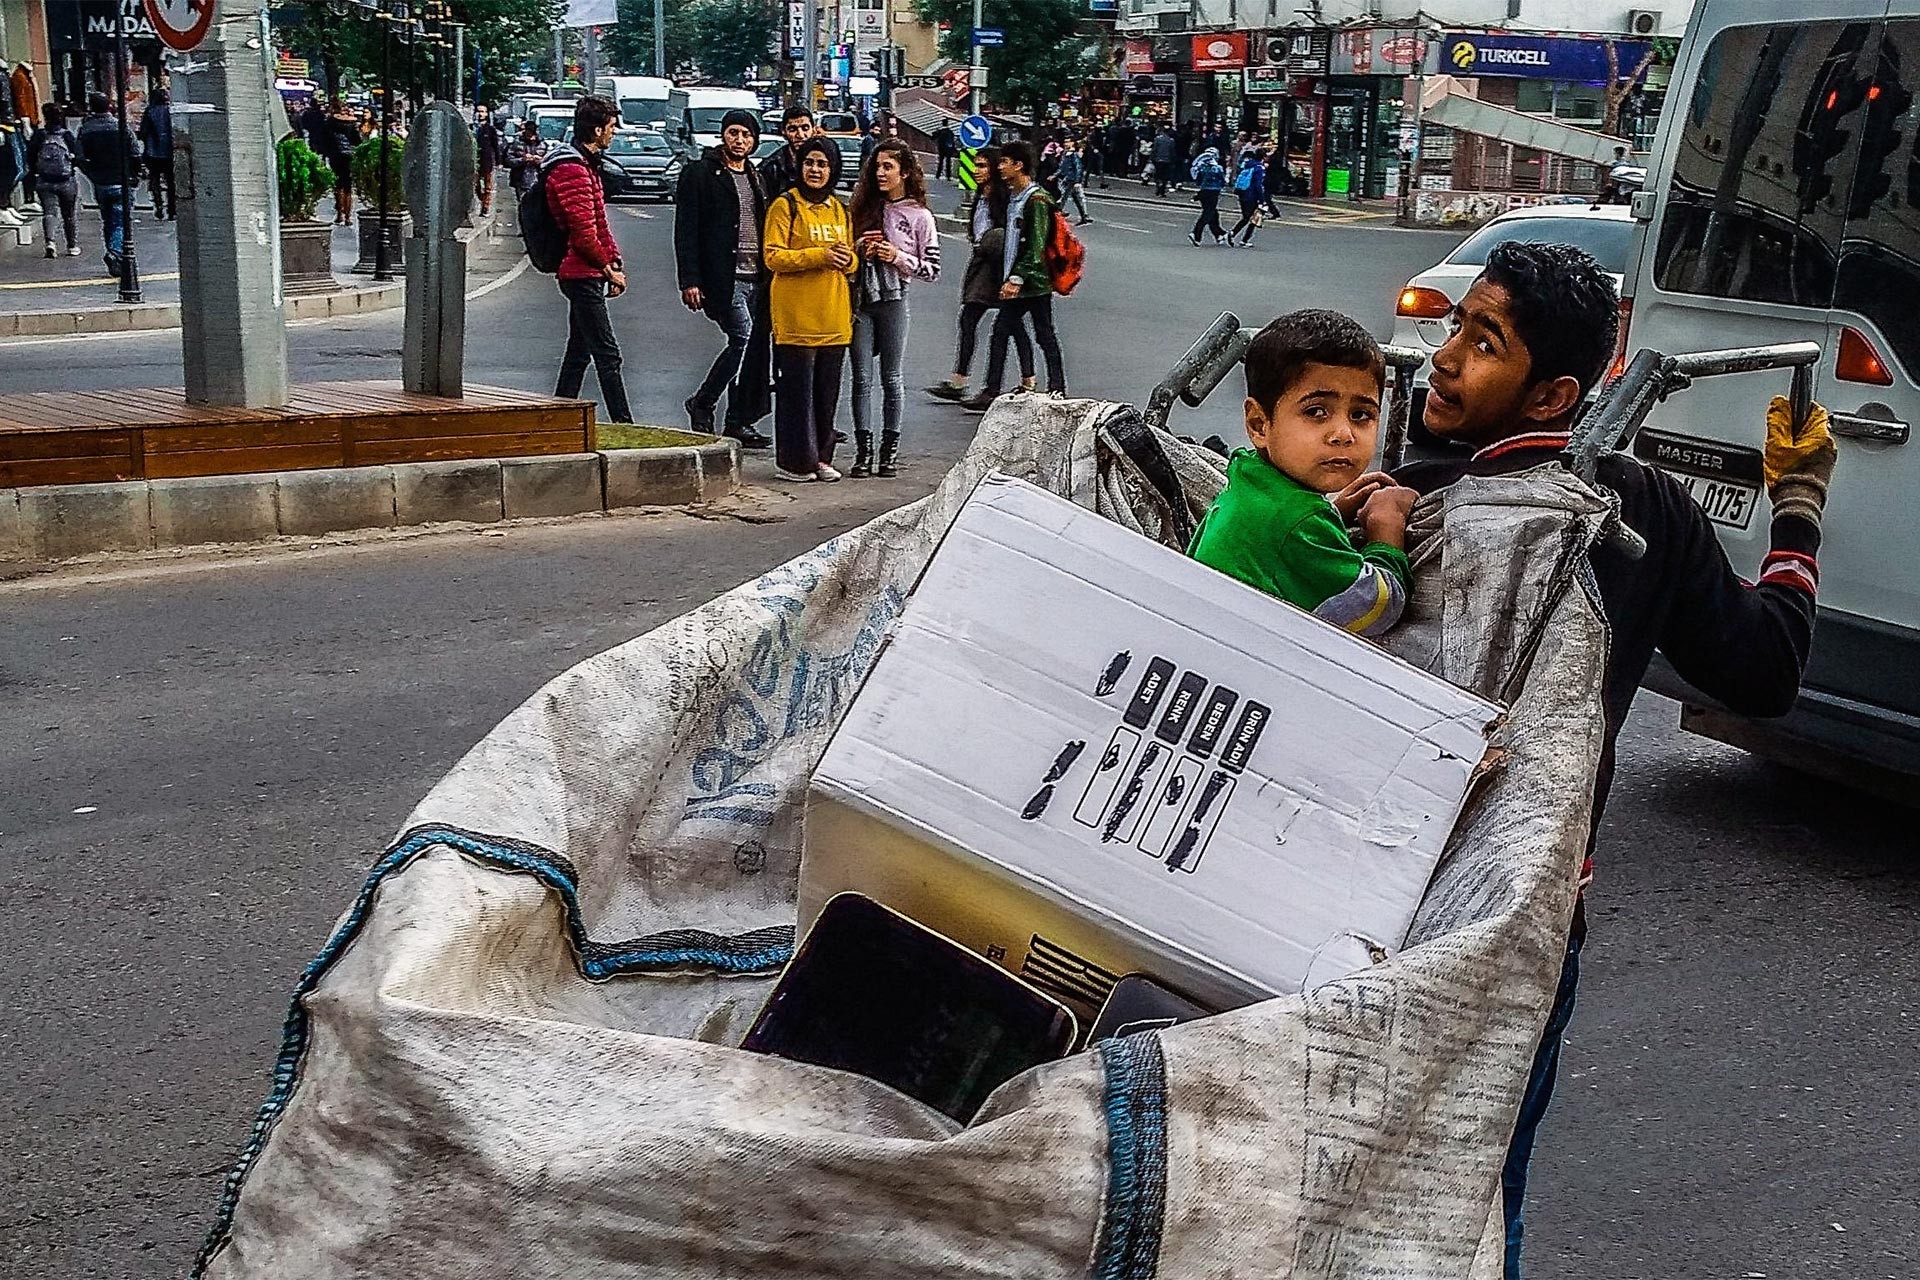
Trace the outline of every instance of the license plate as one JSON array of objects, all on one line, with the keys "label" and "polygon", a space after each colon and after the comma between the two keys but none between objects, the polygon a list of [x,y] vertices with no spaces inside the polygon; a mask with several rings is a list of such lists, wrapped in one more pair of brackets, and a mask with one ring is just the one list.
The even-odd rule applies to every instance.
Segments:
[{"label": "license plate", "polygon": [[1672,473],[1703,510],[1711,522],[1729,528],[1744,531],[1749,529],[1759,500],[1758,487],[1676,473]]},{"label": "license plate", "polygon": [[1747,446],[1675,434],[1655,429],[1645,429],[1634,439],[1633,452],[1638,458],[1672,475],[1702,508],[1711,522],[1726,528],[1745,531],[1751,528],[1760,499],[1763,471],[1761,451]]}]

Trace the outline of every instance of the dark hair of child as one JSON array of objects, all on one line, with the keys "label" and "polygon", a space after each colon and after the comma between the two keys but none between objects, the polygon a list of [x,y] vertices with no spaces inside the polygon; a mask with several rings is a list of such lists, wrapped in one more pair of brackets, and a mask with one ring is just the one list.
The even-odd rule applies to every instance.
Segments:
[{"label": "dark hair of child", "polygon": [[1378,344],[1362,325],[1348,316],[1331,310],[1307,309],[1283,315],[1264,327],[1250,344],[1245,359],[1247,395],[1270,413],[1307,366],[1315,364],[1370,370],[1384,387],[1386,361]]}]

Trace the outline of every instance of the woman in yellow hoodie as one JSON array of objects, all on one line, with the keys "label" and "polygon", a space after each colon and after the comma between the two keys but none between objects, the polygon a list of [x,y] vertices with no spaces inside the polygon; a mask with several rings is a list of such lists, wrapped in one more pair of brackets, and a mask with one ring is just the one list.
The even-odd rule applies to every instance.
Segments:
[{"label": "woman in yellow hoodie", "polygon": [[762,238],[765,260],[772,275],[770,306],[776,365],[775,453],[779,478],[794,481],[838,481],[842,475],[832,467],[835,420],[847,350],[852,340],[852,305],[850,281],[860,268],[848,207],[832,193],[840,174],[840,152],[828,138],[814,138],[801,145],[798,157],[799,186],[771,201]]}]

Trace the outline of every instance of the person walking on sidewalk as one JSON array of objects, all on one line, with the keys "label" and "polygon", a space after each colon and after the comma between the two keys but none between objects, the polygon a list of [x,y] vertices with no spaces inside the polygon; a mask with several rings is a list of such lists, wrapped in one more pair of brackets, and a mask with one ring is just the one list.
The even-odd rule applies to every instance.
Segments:
[{"label": "person walking on sidewalk", "polygon": [[137,135],[144,152],[144,160],[156,219],[162,221],[176,218],[172,150],[173,139],[169,91],[158,87],[153,92],[150,100],[141,117]]},{"label": "person walking on sidewalk", "polygon": [[1103,124],[1094,128],[1084,141],[1082,152],[1083,164],[1087,178],[1097,179],[1101,190],[1110,187],[1107,179],[1109,136],[1108,126]]},{"label": "person walking on sidewalk", "polygon": [[480,203],[480,212],[483,217],[490,213],[494,192],[495,172],[501,160],[501,141],[499,131],[492,118],[492,112],[485,105],[475,107],[474,129],[476,162],[475,169],[475,193]]},{"label": "person walking on sidewalk", "polygon": [[569,335],[556,386],[556,397],[578,399],[589,362],[594,366],[608,422],[631,423],[633,419],[622,377],[622,356],[606,304],[626,291],[627,281],[618,245],[609,227],[600,158],[619,126],[619,109],[605,97],[585,96],[575,103],[572,145],[557,144],[543,164],[547,206],[566,237],[567,249],[557,271],[559,290],[569,303]]},{"label": "person walking on sidewalk", "polygon": [[1083,146],[1078,142],[1070,140],[1065,146],[1055,176],[1062,208],[1070,201],[1078,210],[1077,225],[1084,225],[1093,221],[1088,214],[1085,199],[1085,162]]},{"label": "person walking on sidewalk", "polygon": [[1242,247],[1250,247],[1254,233],[1260,224],[1260,216],[1266,197],[1266,175],[1265,152],[1257,147],[1245,153],[1234,181],[1234,189],[1239,201],[1241,214],[1240,219],[1228,234],[1229,243],[1238,237]]},{"label": "person walking on sidewalk", "polygon": [[1197,188],[1197,196],[1201,211],[1188,238],[1193,245],[1200,246],[1202,232],[1210,230],[1216,244],[1224,245],[1227,239],[1219,221],[1218,206],[1220,195],[1226,184],[1226,173],[1219,160],[1218,152],[1208,147],[1192,165],[1191,174]]},{"label": "person walking on sidewalk", "polygon": [[861,270],[849,209],[834,193],[840,174],[840,152],[830,139],[815,137],[801,145],[799,186],[776,199],[768,210],[764,229],[765,261],[771,273],[770,310],[777,372],[775,427],[777,474],[783,480],[833,482],[842,477],[831,465],[835,442],[834,420],[853,324],[850,279]]},{"label": "person walking on sidewalk", "polygon": [[[980,152],[982,181],[967,212],[968,232],[973,248],[963,276],[955,370],[949,379],[924,389],[933,398],[959,403],[968,400],[967,384],[981,319],[1000,305],[999,294],[1004,275],[1003,260],[1007,230],[1007,213],[1011,193],[998,173],[999,147],[989,147]],[[1013,335],[1020,361],[1023,389],[1031,389],[1034,375],[1033,349],[1025,328],[1020,326]]]},{"label": "person walking on sidewalk", "polygon": [[933,139],[936,149],[937,163],[934,177],[941,179],[952,179],[954,163],[957,155],[957,135],[950,123],[943,121],[941,127],[934,132]]},{"label": "person walking on sidewalk", "polygon": [[985,412],[1000,393],[1008,345],[1023,323],[1031,322],[1034,340],[1045,357],[1050,394],[1065,395],[1066,387],[1062,356],[1052,314],[1052,282],[1045,260],[1045,247],[1054,222],[1055,205],[1032,177],[1036,160],[1031,145],[1020,141],[1005,148],[999,160],[999,170],[1010,191],[1006,242],[1003,254],[999,310],[993,330],[985,386],[965,407],[974,412]]},{"label": "person walking on sidewalk", "polygon": [[511,187],[518,193],[523,193],[533,185],[547,152],[547,144],[539,135],[537,127],[533,122],[526,122],[518,136],[506,146],[504,159],[509,171]]},{"label": "person walking on sidewalk", "polygon": [[816,133],[815,118],[809,107],[797,103],[786,108],[782,116],[781,133],[787,144],[759,164],[759,173],[766,201],[770,202],[798,184],[799,148]]},{"label": "person walking on sidewalk", "polygon": [[139,169],[138,149],[133,135],[109,114],[110,104],[106,95],[95,92],[88,97],[88,112],[77,134],[81,168],[90,183],[101,214],[104,246],[104,265],[109,276],[120,276],[129,203]]},{"label": "person walking on sidewalk", "polygon": [[772,442],[754,427],[770,411],[766,263],[762,253],[762,234],[770,203],[757,170],[748,158],[759,142],[759,118],[754,112],[733,108],[722,117],[721,142],[683,169],[676,189],[675,242],[678,287],[683,305],[706,316],[722,329],[727,341],[700,385],[683,404],[694,431],[711,433],[722,392],[728,394],[724,434],[739,441],[744,449],[762,449]]},{"label": "person walking on sidewalk", "polygon": [[56,104],[48,103],[42,109],[43,127],[35,136],[28,153],[28,168],[35,176],[42,209],[42,225],[46,258],[57,257],[55,242],[56,222],[64,235],[66,257],[80,257],[76,216],[78,199],[79,141],[68,127],[65,114]]},{"label": "person walking on sidewalk", "polygon": [[358,119],[340,96],[336,94],[331,100],[330,111],[324,118],[315,149],[327,162],[334,175],[335,225],[351,225],[353,196],[352,163],[354,152],[362,140]]},{"label": "person walking on sidewalk", "polygon": [[935,220],[927,205],[926,180],[910,146],[892,138],[877,146],[855,187],[850,214],[862,261],[856,280],[852,343],[852,404],[857,458],[847,474],[859,479],[875,473],[871,402],[873,361],[879,361],[883,414],[876,474],[882,477],[895,477],[904,403],[903,364],[910,317],[908,295],[911,281],[937,281],[940,269],[940,245]]},{"label": "person walking on sidewalk", "polygon": [[1157,196],[1166,197],[1172,179],[1178,144],[1170,124],[1163,122],[1151,145],[1151,163]]}]

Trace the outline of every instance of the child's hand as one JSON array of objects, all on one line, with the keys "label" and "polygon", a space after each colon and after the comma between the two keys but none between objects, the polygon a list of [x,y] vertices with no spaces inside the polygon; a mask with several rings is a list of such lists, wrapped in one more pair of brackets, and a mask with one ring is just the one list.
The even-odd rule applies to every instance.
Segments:
[{"label": "child's hand", "polygon": [[1363,474],[1329,499],[1344,523],[1351,524],[1369,497],[1381,487],[1393,487],[1394,481],[1387,473],[1376,471]]},{"label": "child's hand", "polygon": [[1376,489],[1365,501],[1360,510],[1359,520],[1365,538],[1370,542],[1379,542],[1404,550],[1407,524],[1411,511],[1419,496],[1415,490],[1404,486],[1393,485],[1390,481],[1386,486]]}]

